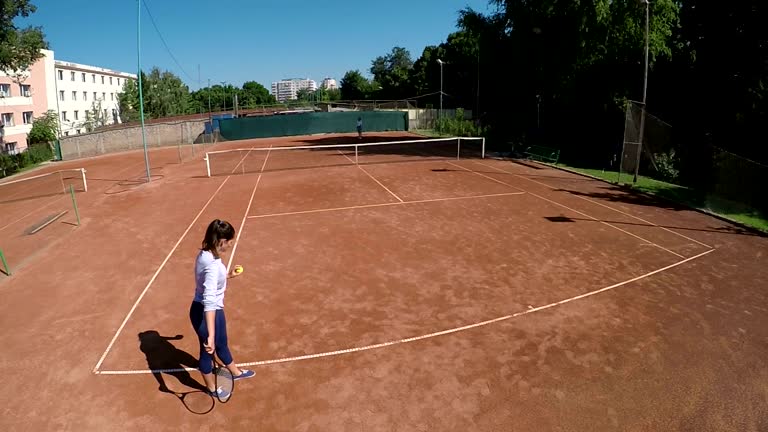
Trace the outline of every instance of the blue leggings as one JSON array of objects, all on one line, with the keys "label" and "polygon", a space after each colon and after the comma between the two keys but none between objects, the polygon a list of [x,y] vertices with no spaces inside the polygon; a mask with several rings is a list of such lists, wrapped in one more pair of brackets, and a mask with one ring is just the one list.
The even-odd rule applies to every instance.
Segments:
[{"label": "blue leggings", "polygon": [[[190,310],[190,320],[199,340],[200,349],[199,366],[200,371],[205,374],[212,373],[213,367],[213,356],[207,352],[204,345],[207,341],[209,335],[204,310],[202,303],[193,301]],[[223,309],[218,309],[215,314],[215,352],[224,365],[229,365],[233,360],[228,345],[225,314]]]}]

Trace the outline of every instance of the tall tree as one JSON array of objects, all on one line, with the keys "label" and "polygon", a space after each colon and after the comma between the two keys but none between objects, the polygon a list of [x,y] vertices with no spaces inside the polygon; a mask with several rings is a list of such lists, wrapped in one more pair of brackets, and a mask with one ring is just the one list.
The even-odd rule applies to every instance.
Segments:
[{"label": "tall tree", "polygon": [[378,57],[372,61],[372,65],[370,71],[375,81],[381,85],[381,91],[379,97],[384,98],[402,98],[411,96],[412,90],[409,85],[408,75],[413,67],[413,63],[409,51],[401,47],[394,47],[391,52],[383,56]]},{"label": "tall tree", "polygon": [[342,99],[347,100],[353,100],[366,99],[372,92],[375,87],[373,83],[372,83],[361,74],[359,70],[347,71],[340,82],[340,91]]},{"label": "tall tree", "polygon": [[17,80],[22,76],[23,72],[43,56],[40,50],[49,48],[41,27],[32,27],[18,28],[13,21],[18,17],[27,17],[37,10],[30,0],[4,0],[0,5],[0,70],[11,76],[17,77]]}]

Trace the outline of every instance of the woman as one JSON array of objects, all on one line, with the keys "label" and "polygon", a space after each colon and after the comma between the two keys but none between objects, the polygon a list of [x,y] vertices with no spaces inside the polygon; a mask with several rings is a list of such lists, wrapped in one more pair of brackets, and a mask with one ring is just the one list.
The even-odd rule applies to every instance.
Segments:
[{"label": "woman", "polygon": [[216,388],[213,373],[213,358],[214,352],[232,374],[235,380],[253,377],[255,373],[251,370],[241,370],[235,364],[228,347],[226,324],[223,301],[226,288],[227,279],[239,275],[233,271],[228,275],[220,255],[226,252],[235,234],[233,226],[227,222],[216,219],[209,224],[195,265],[195,277],[196,283],[195,296],[190,309],[190,318],[200,343],[200,352],[199,367],[207,387],[213,395],[217,394],[222,398],[228,398],[229,394],[221,394],[224,390]]}]

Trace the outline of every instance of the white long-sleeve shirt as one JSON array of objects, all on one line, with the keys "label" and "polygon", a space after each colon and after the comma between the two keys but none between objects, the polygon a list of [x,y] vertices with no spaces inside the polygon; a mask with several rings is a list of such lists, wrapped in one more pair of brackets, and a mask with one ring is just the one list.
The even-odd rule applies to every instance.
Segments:
[{"label": "white long-sleeve shirt", "polygon": [[211,252],[207,251],[200,251],[197,257],[195,267],[195,274],[196,284],[194,301],[202,303],[204,307],[204,311],[212,311],[224,308],[224,295],[226,290],[227,274],[226,268],[220,258],[215,258]]}]

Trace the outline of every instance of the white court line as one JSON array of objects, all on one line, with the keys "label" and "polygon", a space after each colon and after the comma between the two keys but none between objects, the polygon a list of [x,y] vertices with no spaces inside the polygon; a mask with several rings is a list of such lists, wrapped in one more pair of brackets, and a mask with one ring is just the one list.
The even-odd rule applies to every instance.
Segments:
[{"label": "white court line", "polygon": [[[642,237],[625,230],[607,222],[598,219],[592,216],[555,201],[544,197],[533,192],[525,191],[529,194],[538,198],[576,213],[595,221],[610,227],[614,229],[636,238],[652,246],[656,247],[680,258],[684,258],[686,257]],[[509,174],[511,173],[480,162],[472,161],[475,163]],[[481,176],[491,178],[481,173],[456,165],[461,168]],[[509,185],[509,186],[519,190],[524,190],[517,187]],[[500,181],[498,181],[503,184],[508,184]]]},{"label": "white court line", "polygon": [[251,195],[239,229],[236,237],[234,246],[230,255],[229,260],[227,266],[227,273],[229,273],[231,265],[235,255],[239,241],[241,235],[244,230],[246,220],[249,212],[257,189],[259,185],[261,179],[261,175],[259,175]]},{"label": "white court line", "polygon": [[[606,208],[616,212],[635,219],[681,237],[705,247],[712,249],[713,247],[687,236],[667,228],[661,226],[615,208],[590,199],[577,195],[573,195],[575,197]],[[526,177],[512,172],[511,171],[501,170],[503,171],[534,183],[536,183],[551,189],[556,189],[555,187]]]},{"label": "white court line", "polygon": [[[373,176],[368,172],[360,165],[356,164],[359,169],[360,169],[372,179],[388,192],[400,202],[402,203],[403,201],[402,199],[385,186]],[[345,154],[339,150],[337,150],[337,151],[349,160],[354,164],[355,164],[355,162]]]},{"label": "white court line", "polygon": [[431,199],[408,201],[380,203],[365,205],[361,205],[341,207],[288,212],[249,216],[248,219],[274,217],[281,216],[296,215],[316,213],[369,208],[424,203],[472,199],[518,195],[526,194],[524,192],[511,192],[507,193],[502,193],[481,195],[458,197],[453,197]]},{"label": "white court line", "polygon": [[[262,177],[261,173],[257,176],[257,180],[251,195],[245,212],[241,222],[240,228],[237,235],[234,246],[227,265],[227,273],[229,273],[231,265],[235,255],[239,241],[241,235],[244,230],[246,221],[251,208],[255,193],[260,183]],[[269,150],[262,165],[261,169],[262,173],[271,152]]]},{"label": "white court line", "polygon": [[[660,273],[699,258],[714,251],[714,248],[696,255],[682,260],[672,264],[625,281],[579,295],[541,306],[527,309],[522,311],[488,320],[463,326],[418,336],[365,346],[298,356],[258,361],[242,363],[237,364],[238,367],[259,366],[320,358],[365,351],[413,342],[459,332],[485,326],[562,305],[596,295]],[[194,368],[181,368],[177,369],[129,370],[94,371],[94,373],[105,375],[125,375],[159,373],[168,373],[198,370]]]},{"label": "white court line", "polygon": [[94,368],[95,373],[99,368],[112,348],[117,339],[137,307],[154,282],[170,258],[196,222],[228,180],[228,176],[219,186],[185,230],[171,250],[167,255],[145,287],[131,308]]}]

